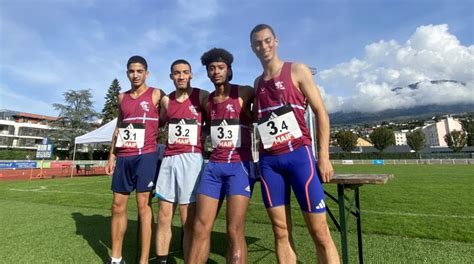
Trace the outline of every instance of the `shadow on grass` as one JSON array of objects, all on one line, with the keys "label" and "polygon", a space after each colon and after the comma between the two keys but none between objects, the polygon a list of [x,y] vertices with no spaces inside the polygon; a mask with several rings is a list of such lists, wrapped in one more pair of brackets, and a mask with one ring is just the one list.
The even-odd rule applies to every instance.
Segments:
[{"label": "shadow on grass", "polygon": [[[76,212],[71,214],[76,224],[76,234],[82,236],[87,241],[89,245],[101,259],[105,264],[109,259],[109,250],[111,247],[111,233],[110,229],[111,217],[109,216],[106,217],[102,215],[86,215]],[[127,260],[127,262],[133,263],[132,261],[136,259],[137,245],[137,222],[134,220],[128,220],[127,231],[125,235],[123,247],[123,255]]]},{"label": "shadow on grass", "polygon": [[[76,234],[81,236],[87,241],[89,245],[101,259],[104,262],[108,261],[111,244],[111,233],[110,229],[111,217],[100,215],[86,215],[76,212],[71,214],[76,224]],[[123,245],[123,257],[130,263],[137,259],[138,246],[137,241],[137,221],[129,219]],[[170,245],[170,257],[168,263],[181,263],[184,261],[181,243],[181,227],[172,225],[173,236]],[[227,238],[226,233],[213,231],[211,235],[211,253],[222,256],[224,258],[226,257],[227,243]],[[246,240],[249,247],[254,244],[254,248],[257,247],[260,249],[254,251],[268,251],[268,254],[273,254],[273,249],[266,248],[257,244],[260,238],[246,235]],[[153,256],[155,252],[154,245],[154,235],[152,241],[152,247],[150,251],[150,256]],[[207,263],[219,263],[210,258]]]},{"label": "shadow on grass", "polygon": [[[183,254],[181,246],[181,226],[172,226],[173,237],[170,246],[170,257],[168,263],[172,264],[177,263],[183,263],[184,261]],[[227,249],[227,237],[226,233],[222,232],[213,231],[211,234],[211,249],[209,253],[221,256],[226,259]],[[274,253],[274,250],[255,244],[261,239],[256,237],[252,237],[247,235],[246,239],[248,247],[253,245],[259,249],[251,251],[267,251],[269,255]],[[212,259],[211,255],[206,263],[212,264],[213,263],[220,263]]]}]

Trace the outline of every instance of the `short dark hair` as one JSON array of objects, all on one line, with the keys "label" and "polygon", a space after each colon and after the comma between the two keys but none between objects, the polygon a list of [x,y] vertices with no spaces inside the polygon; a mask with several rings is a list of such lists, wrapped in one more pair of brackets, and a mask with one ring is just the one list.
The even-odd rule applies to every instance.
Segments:
[{"label": "short dark hair", "polygon": [[276,35],[272,27],[266,24],[257,24],[252,30],[250,34],[250,40],[252,43],[252,37],[254,33],[261,31],[265,29],[269,29],[274,37],[276,37]]},{"label": "short dark hair", "polygon": [[229,81],[232,80],[232,71],[231,66],[233,62],[233,55],[228,51],[224,49],[220,48],[213,48],[206,52],[201,56],[201,61],[202,65],[206,66],[206,70],[211,63],[216,62],[224,62],[230,70]]},{"label": "short dark hair", "polygon": [[173,71],[173,67],[178,64],[185,64],[189,66],[190,70],[192,70],[191,67],[190,63],[187,61],[183,59],[180,59],[176,60],[171,64],[170,69],[171,74]]},{"label": "short dark hair", "polygon": [[131,57],[130,57],[127,63],[127,69],[129,68],[130,64],[135,63],[139,63],[143,65],[146,71],[147,69],[148,71],[148,66],[146,61],[143,57],[136,55]]}]

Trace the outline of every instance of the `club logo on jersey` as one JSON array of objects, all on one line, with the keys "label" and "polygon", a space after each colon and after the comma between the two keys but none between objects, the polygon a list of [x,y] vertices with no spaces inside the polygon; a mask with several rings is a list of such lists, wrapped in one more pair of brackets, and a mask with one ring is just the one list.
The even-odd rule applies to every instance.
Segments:
[{"label": "club logo on jersey", "polygon": [[140,105],[144,111],[149,112],[150,108],[149,107],[149,103],[146,101],[142,101],[141,103],[140,101]]},{"label": "club logo on jersey", "polygon": [[231,104],[227,104],[226,109],[227,112],[235,112],[234,106]]},{"label": "club logo on jersey", "polygon": [[198,113],[196,107],[194,105],[190,105],[192,106],[189,106],[189,109],[192,114],[196,116],[198,116]]},{"label": "club logo on jersey", "polygon": [[275,83],[276,88],[282,90],[286,89],[285,88],[284,83],[283,81],[279,81]]}]

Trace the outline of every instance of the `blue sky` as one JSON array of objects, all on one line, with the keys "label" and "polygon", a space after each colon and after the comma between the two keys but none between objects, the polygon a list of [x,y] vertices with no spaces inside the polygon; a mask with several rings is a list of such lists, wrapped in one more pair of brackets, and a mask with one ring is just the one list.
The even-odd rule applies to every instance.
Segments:
[{"label": "blue sky", "polygon": [[[250,85],[261,72],[261,66],[250,49],[249,32],[256,24],[265,23],[273,26],[280,41],[279,54],[283,60],[302,62],[319,70],[314,79],[319,85],[329,111],[376,111],[392,108],[402,108],[421,104],[474,103],[474,1],[461,0],[457,1],[418,0],[408,1],[328,1],[269,1],[230,1],[198,0],[194,1],[96,0],[24,0],[12,1],[0,0],[0,108],[57,116],[52,107],[52,103],[63,103],[63,92],[72,89],[91,89],[96,110],[102,110],[106,91],[114,78],[119,79],[123,92],[130,87],[125,74],[126,60],[133,55],[141,55],[148,59],[150,74],[147,84],[169,92],[174,89],[168,76],[170,63],[181,57],[191,62],[194,74],[193,85],[210,90],[212,86],[199,59],[202,53],[213,47],[225,48],[234,54],[234,83]],[[416,82],[422,82],[418,90],[402,89],[395,93],[392,88],[403,87]],[[465,84],[448,83],[433,84],[428,81],[440,79],[456,80]]]}]

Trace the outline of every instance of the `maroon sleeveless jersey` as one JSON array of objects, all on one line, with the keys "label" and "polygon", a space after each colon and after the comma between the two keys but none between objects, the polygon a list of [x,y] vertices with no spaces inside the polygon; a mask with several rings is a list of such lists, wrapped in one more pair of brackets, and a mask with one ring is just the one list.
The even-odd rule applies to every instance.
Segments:
[{"label": "maroon sleeveless jersey", "polygon": [[[118,128],[125,131],[130,128],[129,133],[123,133],[123,139],[132,140],[130,144],[126,144],[121,147],[117,147],[117,156],[132,156],[155,152],[157,147],[157,141],[159,118],[159,108],[153,104],[153,94],[154,88],[149,87],[146,91],[137,98],[133,99],[130,95],[131,90],[124,93],[119,109],[122,117],[122,125]],[[142,134],[143,142],[135,144],[133,140],[139,141],[140,134]]]},{"label": "maroon sleeveless jersey", "polygon": [[201,135],[201,131],[203,123],[203,118],[202,113],[203,111],[200,100],[200,88],[192,88],[191,93],[187,99],[182,102],[178,102],[176,99],[176,92],[172,92],[169,96],[169,102],[167,112],[167,116],[169,128],[168,140],[165,148],[164,156],[171,156],[186,153],[202,153]]},{"label": "maroon sleeveless jersey", "polygon": [[[258,111],[259,127],[259,132],[261,127],[260,123],[266,122],[264,127],[268,129],[268,133],[274,135],[271,142],[271,147],[265,147],[260,141],[260,152],[275,155],[290,152],[299,147],[306,145],[311,145],[311,136],[305,120],[305,111],[307,108],[307,103],[306,98],[302,92],[295,87],[291,75],[291,63],[285,62],[281,70],[280,75],[269,80],[264,80],[262,75],[258,82],[256,90],[256,106]],[[295,120],[293,134],[289,132],[285,134],[285,129],[287,129],[291,120],[288,118],[293,112]],[[274,122],[269,122],[274,118],[284,114],[288,114],[283,117],[280,123]],[[299,136],[292,136],[297,134]],[[298,132],[294,132],[296,129]]]},{"label": "maroon sleeveless jersey", "polygon": [[230,94],[228,99],[219,103],[214,102],[215,91],[209,95],[208,104],[208,115],[211,127],[211,139],[214,148],[209,161],[218,162],[228,162],[248,161],[252,160],[251,145],[251,131],[252,119],[242,109],[239,100],[239,86],[231,84]]}]

